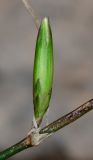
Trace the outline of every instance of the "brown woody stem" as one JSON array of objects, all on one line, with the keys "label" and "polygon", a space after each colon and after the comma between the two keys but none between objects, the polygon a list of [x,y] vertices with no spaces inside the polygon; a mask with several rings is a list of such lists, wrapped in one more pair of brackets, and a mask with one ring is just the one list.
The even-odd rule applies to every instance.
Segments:
[{"label": "brown woody stem", "polygon": [[40,130],[40,134],[47,133],[51,134],[52,133],[53,133],[69,124],[73,122],[88,112],[93,109],[93,99],[92,99],[88,101],[71,112],[65,115],[57,120],[53,122],[47,126]]}]

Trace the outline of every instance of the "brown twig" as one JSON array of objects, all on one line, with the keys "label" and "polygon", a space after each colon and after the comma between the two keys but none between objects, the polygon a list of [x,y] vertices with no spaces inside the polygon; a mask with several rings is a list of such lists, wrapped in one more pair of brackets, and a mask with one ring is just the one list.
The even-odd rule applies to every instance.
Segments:
[{"label": "brown twig", "polygon": [[65,115],[52,123],[42,129],[41,129],[40,133],[43,134],[41,133],[46,133],[50,134],[55,132],[60,129],[73,122],[82,116],[86,113],[93,109],[93,99],[92,99],[88,101],[71,112]]}]

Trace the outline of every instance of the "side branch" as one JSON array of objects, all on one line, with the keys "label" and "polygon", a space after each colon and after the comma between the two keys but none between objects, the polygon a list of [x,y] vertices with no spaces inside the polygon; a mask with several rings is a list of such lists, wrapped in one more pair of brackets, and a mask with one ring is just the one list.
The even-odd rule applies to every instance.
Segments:
[{"label": "side branch", "polygon": [[69,124],[73,122],[88,112],[93,109],[93,99],[92,99],[88,101],[82,105],[71,112],[65,115],[57,120],[53,122],[47,126],[40,130],[40,134],[42,134],[46,133],[51,134],[55,132]]}]

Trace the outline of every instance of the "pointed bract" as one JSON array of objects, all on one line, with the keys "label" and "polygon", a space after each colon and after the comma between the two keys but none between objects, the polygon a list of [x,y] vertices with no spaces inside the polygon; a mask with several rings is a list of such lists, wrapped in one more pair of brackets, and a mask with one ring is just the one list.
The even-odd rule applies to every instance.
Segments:
[{"label": "pointed bract", "polygon": [[52,87],[53,79],[53,43],[51,30],[49,22],[49,20],[46,16],[42,21],[40,26],[38,34],[36,43],[35,56],[34,62],[33,79],[33,94],[34,112],[35,118],[38,126],[39,126],[42,120],[44,115],[47,110],[48,109],[51,96]]}]

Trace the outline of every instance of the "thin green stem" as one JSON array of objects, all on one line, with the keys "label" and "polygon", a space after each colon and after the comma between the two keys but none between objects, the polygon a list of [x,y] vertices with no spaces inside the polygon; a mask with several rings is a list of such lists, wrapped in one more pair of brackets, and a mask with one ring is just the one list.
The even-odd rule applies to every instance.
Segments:
[{"label": "thin green stem", "polygon": [[[48,135],[51,135],[60,129],[73,122],[85,114],[93,109],[93,99],[92,99],[88,101],[82,105],[66,115],[65,115],[57,120],[53,122],[47,126],[42,129],[41,129],[39,133],[43,135],[44,134],[48,133]],[[5,150],[0,153],[0,160],[4,160],[7,159],[12,156],[19,152],[20,152],[30,147],[33,147],[31,140],[31,135],[28,136],[18,143]]]},{"label": "thin green stem", "polygon": [[30,147],[32,147],[30,140],[30,137],[27,137],[25,138],[18,143],[1,152],[0,155],[0,160],[5,160],[14,155],[18,153],[18,152],[22,152],[21,151]]}]

